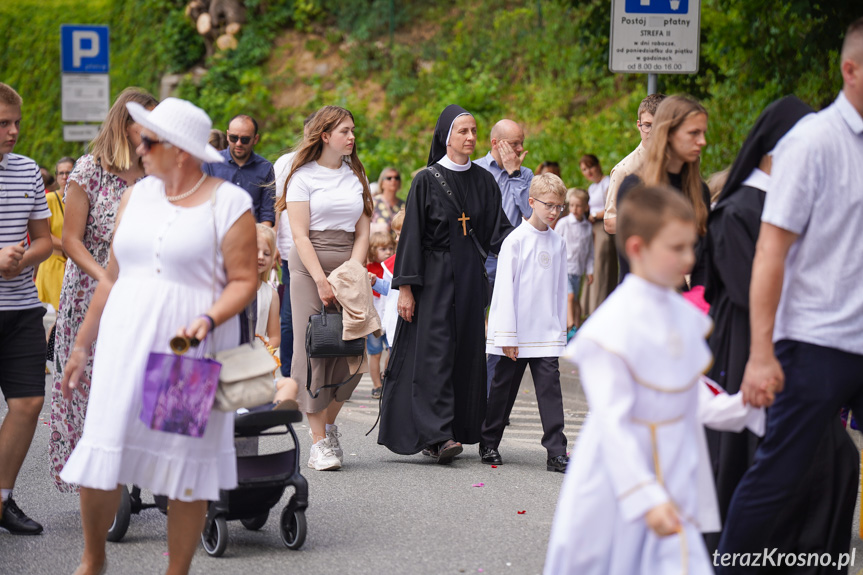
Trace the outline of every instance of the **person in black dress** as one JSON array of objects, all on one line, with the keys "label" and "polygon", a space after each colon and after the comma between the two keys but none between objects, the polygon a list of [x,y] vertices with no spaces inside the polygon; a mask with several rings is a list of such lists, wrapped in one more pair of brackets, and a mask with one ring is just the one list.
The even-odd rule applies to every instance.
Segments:
[{"label": "person in black dress", "polygon": [[[414,178],[405,209],[405,217],[396,256],[392,287],[399,289],[398,320],[393,347],[385,374],[378,442],[398,454],[411,455],[425,449],[441,463],[448,463],[462,451],[462,443],[478,443],[486,409],[486,371],[484,317],[490,289],[484,266],[485,253],[497,251],[512,227],[502,209],[500,189],[489,172],[469,162],[476,143],[476,123],[472,115],[459,106],[449,105],[442,113],[435,128],[427,167]],[[434,174],[439,174],[447,185],[445,190]]]},{"label": "person in black dress", "polygon": [[[709,218],[704,254],[706,275],[705,298],[711,305],[710,314],[714,321],[714,329],[709,340],[715,363],[707,374],[731,394],[739,392],[750,349],[749,291],[752,267],[771,170],[771,152],[783,136],[799,121],[814,110],[794,96],[787,96],[769,105],[759,117],[738,154],[725,185]],[[784,512],[807,518],[801,529],[779,534],[775,546],[786,552],[820,552],[830,548],[840,552],[848,550],[836,549],[835,533],[849,522],[856,500],[856,450],[841,423],[838,415],[826,429],[810,473]],[[723,523],[735,489],[754,458],[759,439],[747,431],[734,433],[707,431],[715,477],[717,497]],[[720,532],[706,537],[711,553],[718,545]],[[841,504],[821,505],[824,498],[830,498]],[[809,572],[818,573],[814,566]]]},{"label": "person in black dress", "polygon": [[[706,136],[708,117],[706,109],[699,102],[683,96],[670,96],[661,102],[655,114],[646,158],[638,173],[627,176],[621,184],[617,197],[617,205],[629,191],[642,183],[649,186],[668,185],[682,193],[691,203],[695,212],[699,240],[696,246],[696,263],[691,274],[690,285],[703,285],[702,244],[701,238],[705,235],[710,207],[710,192],[700,175],[700,157],[702,148],[706,145]],[[629,271],[629,264],[619,250],[619,282]]]}]

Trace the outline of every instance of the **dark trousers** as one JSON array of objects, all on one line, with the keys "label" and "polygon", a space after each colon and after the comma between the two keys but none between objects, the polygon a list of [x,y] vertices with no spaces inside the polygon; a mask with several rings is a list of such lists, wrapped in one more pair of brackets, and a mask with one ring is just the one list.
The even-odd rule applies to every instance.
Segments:
[{"label": "dark trousers", "polygon": [[[855,413],[863,413],[863,356],[802,342],[784,340],[776,343],[775,350],[785,375],[784,391],[777,394],[773,406],[768,410],[766,435],[756,451],[754,464],[748,470],[734,493],[719,546],[719,553],[762,553],[772,540],[785,540],[781,532],[798,528],[785,521],[779,526],[777,519],[794,494],[815,457],[817,448],[828,426],[843,405],[849,405]],[[849,552],[852,513],[848,513],[848,518],[831,548],[821,550],[837,559],[838,553]],[[759,571],[750,567],[720,567],[717,572],[723,574],[754,573]],[[807,521],[806,517],[785,518],[789,521]],[[779,549],[778,552],[794,552],[794,549]]]},{"label": "dark trousers", "polygon": [[567,441],[564,432],[564,416],[560,380],[558,357],[530,358],[519,358],[515,361],[503,356],[489,356],[499,358],[492,379],[485,419],[481,433],[482,445],[491,448],[498,448],[515,401],[526,367],[530,365],[543,431],[542,445],[546,448],[549,458],[566,454]]},{"label": "dark trousers", "polygon": [[284,296],[281,301],[280,318],[281,333],[280,354],[280,359],[281,363],[280,372],[283,377],[290,377],[293,349],[293,335],[292,316],[290,294],[290,272],[288,268],[288,263],[285,259],[281,260],[282,274],[281,280],[284,287]]}]

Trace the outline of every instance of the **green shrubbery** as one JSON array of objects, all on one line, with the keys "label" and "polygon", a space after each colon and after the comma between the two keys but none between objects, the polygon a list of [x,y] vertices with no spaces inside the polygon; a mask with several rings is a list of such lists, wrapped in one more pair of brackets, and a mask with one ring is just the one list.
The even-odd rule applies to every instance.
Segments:
[{"label": "green shrubbery", "polygon": [[[182,82],[179,93],[207,110],[218,127],[239,111],[258,116],[264,133],[258,152],[272,158],[298,138],[303,117],[323,104],[343,105],[355,113],[360,155],[373,178],[384,165],[395,165],[407,172],[425,164],[430,134],[441,108],[457,102],[478,116],[482,154],[493,122],[509,116],[528,127],[529,168],[545,160],[560,161],[568,185],[585,185],[575,163],[584,152],[596,153],[607,170],[636,145],[635,114],[646,87],[646,77],[607,72],[610,0],[485,0],[455,5],[409,0],[394,1],[392,14],[389,0],[245,0],[249,16],[235,51],[217,54],[206,63],[209,71],[196,85],[190,79]],[[837,63],[841,34],[856,14],[850,3],[818,0],[703,0],[700,74],[690,76],[660,76],[659,88],[668,93],[687,92],[703,100],[711,115],[704,164],[705,175],[730,163],[757,114],[773,99],[793,92],[817,108],[833,100],[841,84]],[[25,131],[19,150],[47,162],[78,147],[61,142],[58,33],[60,22],[109,23],[112,27],[112,93],[130,84],[156,91],[162,73],[187,69],[201,58],[204,48],[192,25],[183,16],[184,0],[20,0],[0,5],[6,36],[0,39],[0,50],[9,57],[0,64],[0,79],[16,86],[27,101]],[[304,48],[318,54],[338,52],[345,65],[318,75],[272,77],[269,64],[277,37],[291,29],[316,32]],[[305,82],[312,93],[311,100],[277,110],[272,103],[279,89],[294,82]],[[369,80],[384,99],[383,106],[368,96]],[[396,42],[390,43],[390,22],[396,26]]]},{"label": "green shrubbery", "polygon": [[128,86],[139,86],[157,94],[161,75],[170,67],[166,39],[171,43],[174,38],[164,36],[171,28],[171,14],[181,13],[185,3],[178,0],[138,0],[134,2],[114,0],[17,0],[13,2],[0,2],[0,16],[4,31],[0,38],[0,80],[15,87],[24,100],[24,114],[21,138],[15,152],[28,155],[48,166],[61,157],[80,153],[83,145],[62,140],[60,61],[60,24],[94,24],[110,26],[111,58],[110,76],[112,97]]}]

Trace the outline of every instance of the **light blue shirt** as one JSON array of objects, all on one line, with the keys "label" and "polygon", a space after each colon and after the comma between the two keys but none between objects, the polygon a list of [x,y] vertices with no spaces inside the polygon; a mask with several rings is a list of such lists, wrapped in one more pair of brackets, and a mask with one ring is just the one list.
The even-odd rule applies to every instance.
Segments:
[{"label": "light blue shirt", "polygon": [[486,156],[475,161],[474,163],[491,173],[500,188],[502,196],[502,207],[511,224],[516,227],[520,224],[523,218],[528,218],[533,214],[528,201],[530,185],[534,174],[530,169],[523,166],[520,169],[520,176],[511,178],[503,168],[497,164],[490,151]]},{"label": "light blue shirt", "polygon": [[856,354],[863,354],[863,292],[860,288],[860,280],[863,276],[863,260],[860,256],[860,231],[863,225],[863,117],[841,93],[833,104],[817,114],[807,116],[780,140],[773,154],[773,166],[761,221],[800,235],[787,255],[782,293],[776,316],[773,340],[789,339],[837,349]]},{"label": "light blue shirt", "polygon": [[[518,177],[510,177],[504,169],[498,165],[490,151],[486,156],[475,161],[474,163],[489,172],[493,176],[501,191],[502,197],[502,208],[512,226],[517,227],[522,223],[523,219],[531,216],[532,210],[529,204],[529,190],[533,177],[533,173],[529,168],[522,166]],[[486,268],[489,278],[493,283],[496,274],[497,258],[493,254],[489,254],[486,264]]]}]

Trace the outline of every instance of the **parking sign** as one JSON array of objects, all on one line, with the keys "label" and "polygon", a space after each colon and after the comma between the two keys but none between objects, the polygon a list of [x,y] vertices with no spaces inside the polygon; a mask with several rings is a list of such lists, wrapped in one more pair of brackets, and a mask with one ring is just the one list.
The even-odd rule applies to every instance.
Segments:
[{"label": "parking sign", "polygon": [[63,74],[107,74],[109,70],[109,27],[92,25],[61,25],[61,65]]},{"label": "parking sign", "polygon": [[698,73],[700,38],[700,0],[612,0],[609,69],[615,73],[682,74]]}]

